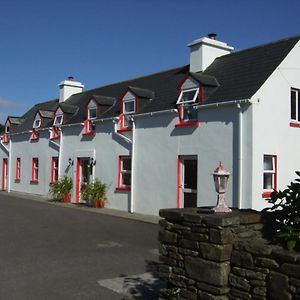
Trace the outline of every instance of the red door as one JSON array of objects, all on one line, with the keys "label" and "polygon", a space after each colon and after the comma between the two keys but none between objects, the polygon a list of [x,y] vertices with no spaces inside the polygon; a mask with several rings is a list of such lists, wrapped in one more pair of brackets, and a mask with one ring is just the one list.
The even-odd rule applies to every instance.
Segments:
[{"label": "red door", "polygon": [[7,189],[7,181],[8,171],[7,164],[7,160],[5,157],[2,162],[2,191],[6,191]]},{"label": "red door", "polygon": [[92,171],[92,170],[89,157],[85,157],[83,158],[77,158],[76,167],[76,203],[84,202],[87,199],[82,199],[81,196],[81,188],[85,185],[89,184],[91,179]]}]

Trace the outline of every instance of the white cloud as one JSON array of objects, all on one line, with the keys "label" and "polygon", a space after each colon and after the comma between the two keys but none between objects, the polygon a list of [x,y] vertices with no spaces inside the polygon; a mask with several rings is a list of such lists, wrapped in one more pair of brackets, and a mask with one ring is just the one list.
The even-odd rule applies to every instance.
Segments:
[{"label": "white cloud", "polygon": [[0,96],[0,109],[23,109],[28,108],[28,105],[24,104],[25,103],[20,103],[15,101],[7,100]]}]

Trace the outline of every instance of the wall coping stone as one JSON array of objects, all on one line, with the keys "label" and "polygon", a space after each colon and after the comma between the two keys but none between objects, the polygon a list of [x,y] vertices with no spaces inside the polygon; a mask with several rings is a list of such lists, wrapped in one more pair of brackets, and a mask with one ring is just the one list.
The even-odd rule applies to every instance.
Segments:
[{"label": "wall coping stone", "polygon": [[259,212],[254,210],[248,209],[241,210],[233,209],[233,211],[229,213],[213,213],[209,212],[205,213],[204,211],[210,209],[206,207],[204,208],[187,208],[165,209],[161,209],[159,212],[159,216],[169,221],[183,221],[190,222],[199,223],[203,222],[210,226],[219,227],[224,227],[236,225],[242,225],[253,224],[258,223],[262,221],[262,214]]}]

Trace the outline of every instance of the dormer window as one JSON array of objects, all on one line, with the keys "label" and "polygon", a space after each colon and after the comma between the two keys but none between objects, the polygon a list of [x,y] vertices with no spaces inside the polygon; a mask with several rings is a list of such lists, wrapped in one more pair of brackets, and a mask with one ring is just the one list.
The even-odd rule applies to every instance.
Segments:
[{"label": "dormer window", "polygon": [[123,110],[124,114],[135,113],[135,106],[136,98],[134,97],[129,97],[131,98],[124,99],[123,102]]},{"label": "dormer window", "polygon": [[56,115],[54,119],[53,125],[56,126],[62,125],[63,121],[63,115]]},{"label": "dormer window", "polygon": [[194,103],[196,100],[199,94],[199,88],[192,88],[190,89],[183,89],[181,92],[177,101],[177,104]]},{"label": "dormer window", "polygon": [[39,119],[37,119],[34,121],[33,128],[39,128],[41,125],[41,120]]},{"label": "dormer window", "polygon": [[10,131],[10,127],[11,126],[7,125],[5,127],[5,133],[9,133]]},{"label": "dormer window", "polygon": [[94,101],[90,101],[88,105],[87,115],[87,119],[89,120],[96,119],[97,117],[97,105]]}]

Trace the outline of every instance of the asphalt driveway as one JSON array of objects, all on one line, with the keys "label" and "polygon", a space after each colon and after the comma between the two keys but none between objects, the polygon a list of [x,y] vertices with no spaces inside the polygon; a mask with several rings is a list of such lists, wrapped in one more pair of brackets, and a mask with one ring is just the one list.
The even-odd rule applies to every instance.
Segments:
[{"label": "asphalt driveway", "polygon": [[160,283],[156,276],[158,258],[157,253],[157,239],[158,225],[85,211],[52,205],[45,203],[8,196],[4,193],[0,193],[0,299],[10,300],[61,299],[126,299],[130,298],[151,299],[157,299],[157,291]]}]

